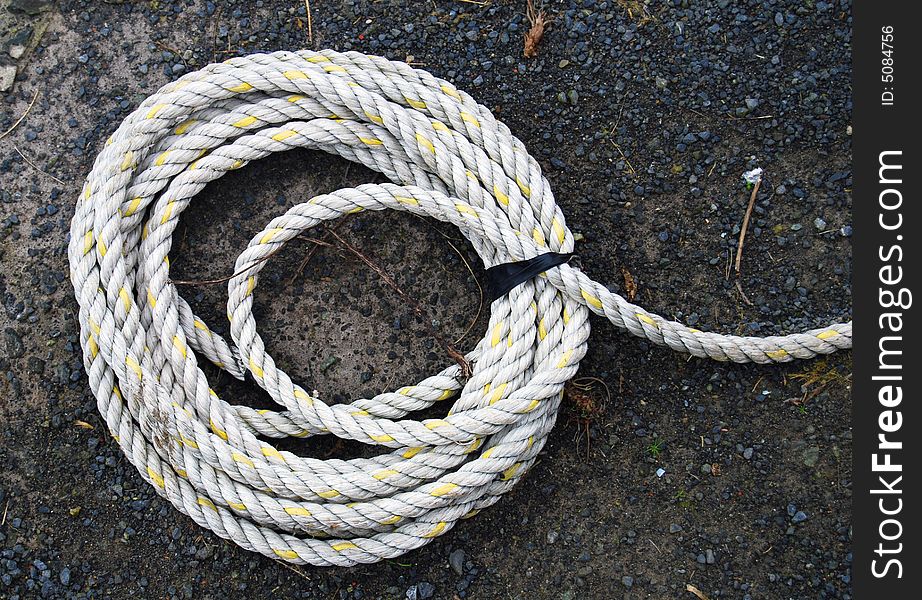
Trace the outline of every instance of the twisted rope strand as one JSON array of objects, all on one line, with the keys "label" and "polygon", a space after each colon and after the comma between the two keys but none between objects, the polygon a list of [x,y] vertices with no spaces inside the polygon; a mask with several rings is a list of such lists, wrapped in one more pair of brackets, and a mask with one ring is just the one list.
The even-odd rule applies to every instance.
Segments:
[{"label": "twisted rope strand", "polygon": [[[728,336],[696,330],[645,311],[564,263],[492,302],[488,331],[467,356],[474,372],[463,384],[456,364],[418,383],[346,404],[331,405],[290,379],[267,352],[252,311],[254,293],[267,258],[288,240],[319,224],[350,213],[394,209],[455,224],[473,245],[486,266],[527,259],[548,251],[571,253],[574,241],[540,167],[516,137],[485,108],[447,82],[405,64],[363,54],[303,51],[243,56],[183,76],[144,101],[118,128],[94,162],[72,220],[69,254],[88,380],[110,431],[141,475],[178,509],[207,529],[248,549],[286,562],[349,566],[399,556],[450,530],[457,521],[493,504],[530,469],[553,427],[565,383],[575,374],[587,348],[590,310],[637,336],[694,356],[739,362],[785,362],[851,347],[851,323],[768,338]],[[395,182],[340,190],[297,205],[268,224],[238,257],[228,288],[229,341],[213,331],[178,294],[170,279],[168,256],[180,215],[206,184],[250,162],[294,147],[322,150],[365,165]],[[278,450],[266,440],[329,434],[388,449],[375,458],[320,460]],[[204,358],[240,380],[248,372],[280,407],[266,412],[227,403],[212,390],[198,363]],[[406,415],[452,398],[453,404],[443,419],[411,420]]]}]

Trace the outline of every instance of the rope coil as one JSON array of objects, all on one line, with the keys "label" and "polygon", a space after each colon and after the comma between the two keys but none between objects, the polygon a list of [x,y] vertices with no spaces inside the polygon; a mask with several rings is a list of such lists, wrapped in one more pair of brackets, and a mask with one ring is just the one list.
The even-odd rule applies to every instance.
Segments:
[{"label": "rope coil", "polygon": [[[851,347],[851,322],[792,335],[763,338],[727,336],[699,331],[648,313],[566,263],[518,286],[492,303],[488,331],[467,357],[474,371],[463,383],[457,364],[412,386],[333,406],[291,380],[267,353],[252,313],[253,297],[265,259],[287,241],[317,224],[357,211],[395,209],[454,224],[470,241],[487,267],[530,259],[547,252],[571,253],[575,242],[540,168],[518,139],[486,109],[449,83],[402,63],[356,53],[302,51],[243,56],[187,74],[149,97],[119,126],[95,161],[75,211],[69,246],[71,277],[78,302],[85,367],[102,416],[127,457],[164,498],[201,525],[247,549],[293,563],[346,566],[399,556],[450,530],[457,521],[493,504],[530,469],[554,424],[564,384],[574,376],[588,345],[590,310],[637,336],[695,356],[740,362],[785,362]],[[207,183],[254,160],[296,147],[324,150],[383,173],[394,184],[366,185],[318,196],[271,221],[239,256],[228,289],[229,341],[192,312],[170,281],[168,255],[180,214]],[[266,440],[327,434],[389,449],[373,458],[319,460],[278,450]],[[262,412],[228,403],[212,391],[198,362],[205,359],[241,380],[248,372],[280,408]],[[407,414],[453,398],[444,419],[411,420]]]}]

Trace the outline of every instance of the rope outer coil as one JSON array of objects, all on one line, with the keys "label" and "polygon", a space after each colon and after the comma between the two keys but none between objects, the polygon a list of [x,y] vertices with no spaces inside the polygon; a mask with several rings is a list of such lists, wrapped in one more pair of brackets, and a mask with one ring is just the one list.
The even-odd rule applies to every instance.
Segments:
[{"label": "rope outer coil", "polygon": [[[517,287],[492,303],[488,331],[468,356],[474,373],[463,385],[457,364],[412,386],[332,406],[291,380],[267,353],[252,314],[253,296],[264,259],[288,240],[319,223],[357,211],[395,209],[454,224],[471,241],[486,267],[530,259],[545,252],[572,253],[575,241],[539,167],[520,141],[486,109],[449,83],[402,63],[356,53],[302,51],[243,56],[184,75],[144,101],[117,129],[98,156],[76,208],[69,245],[70,274],[78,302],[84,363],[100,412],[124,453],[156,491],[201,525],[251,551],[293,563],[346,566],[397,557],[450,530],[457,521],[493,504],[531,468],[554,423],[564,384],[574,376],[587,347],[590,311],[656,344],[701,357],[740,362],[785,362],[851,347],[851,322],[783,337],[738,337],[702,332],[646,312],[565,263]],[[324,150],[384,173],[394,184],[366,185],[318,196],[274,219],[241,253],[228,288],[229,341],[195,315],[170,282],[168,255],[180,214],[207,183],[254,160],[296,147]],[[374,458],[319,460],[276,449],[268,440],[329,434],[388,449]],[[199,361],[210,361],[238,379],[249,373],[280,407],[269,412],[233,405],[211,391]],[[453,398],[445,419],[410,420],[407,414]]]}]

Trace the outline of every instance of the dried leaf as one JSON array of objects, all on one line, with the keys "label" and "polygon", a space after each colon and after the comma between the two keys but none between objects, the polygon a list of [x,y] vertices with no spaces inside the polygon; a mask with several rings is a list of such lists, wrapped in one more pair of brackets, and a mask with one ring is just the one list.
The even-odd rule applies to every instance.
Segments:
[{"label": "dried leaf", "polygon": [[633,276],[626,268],[622,267],[621,271],[623,276],[626,294],[629,301],[633,301],[635,299],[636,295],[638,289],[635,281]]},{"label": "dried leaf", "polygon": [[537,48],[543,36],[545,28],[549,21],[547,19],[544,11],[535,11],[533,0],[527,0],[527,17],[531,25],[530,29],[525,33],[524,48],[524,57],[531,58],[537,55]]},{"label": "dried leaf", "polygon": [[93,425],[84,421],[80,420],[76,420],[74,423],[79,427],[86,429],[91,430],[95,429]]}]

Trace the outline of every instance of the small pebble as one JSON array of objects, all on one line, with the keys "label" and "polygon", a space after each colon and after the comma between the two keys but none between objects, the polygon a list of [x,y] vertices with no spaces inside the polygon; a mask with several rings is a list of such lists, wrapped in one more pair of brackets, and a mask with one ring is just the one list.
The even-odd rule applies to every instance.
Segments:
[{"label": "small pebble", "polygon": [[463,575],[463,567],[466,556],[464,550],[458,549],[452,552],[449,556],[449,564],[453,571],[459,576]]}]

